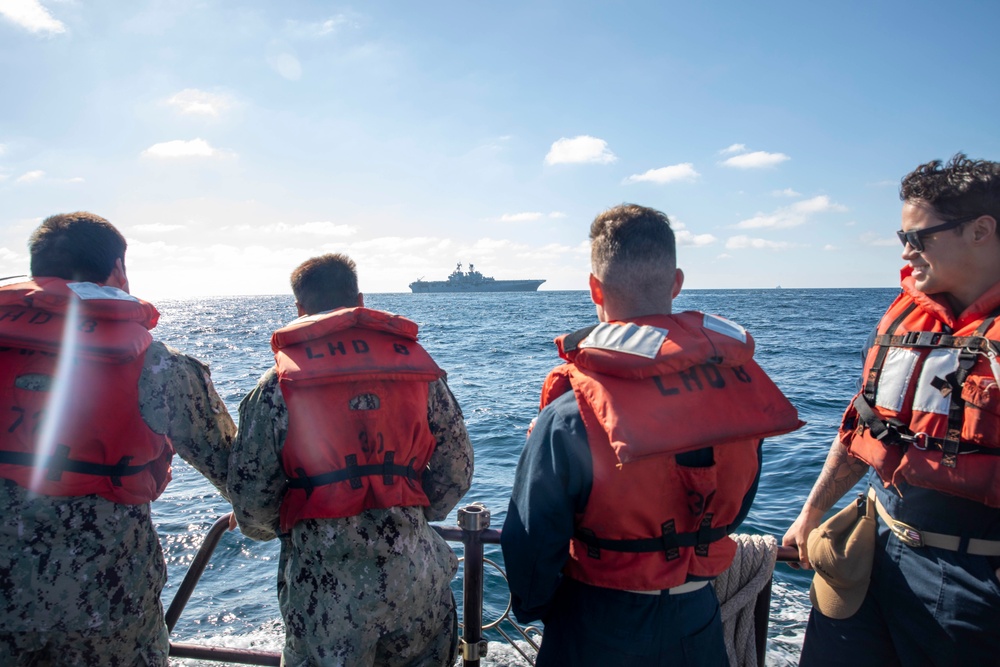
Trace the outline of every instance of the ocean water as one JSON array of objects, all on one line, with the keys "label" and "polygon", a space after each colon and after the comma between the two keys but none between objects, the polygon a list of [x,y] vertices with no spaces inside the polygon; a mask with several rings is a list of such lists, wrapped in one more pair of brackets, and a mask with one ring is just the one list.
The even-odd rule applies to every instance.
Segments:
[{"label": "ocean water", "polygon": [[[501,528],[526,427],[537,411],[539,388],[548,371],[558,363],[553,337],[597,322],[587,291],[488,294],[366,294],[366,305],[405,315],[420,324],[420,341],[447,372],[449,383],[463,410],[476,455],[475,479],[464,502],[482,502],[492,511],[491,527]],[[898,291],[894,289],[777,289],[769,290],[690,290],[679,295],[675,310],[693,309],[725,316],[745,326],[756,339],[756,359],[794,403],[806,425],[800,431],[766,441],[759,495],[741,532],[781,535],[794,519],[819,472],[843,410],[855,390],[861,367],[860,350],[869,332]],[[296,317],[291,296],[258,296],[164,301],[157,304],[162,314],[156,337],[210,364],[216,387],[236,419],[238,403],[274,361],[269,344],[270,332]],[[275,578],[278,543],[257,543],[236,532],[225,534],[171,637],[175,641],[280,650],[283,631],[276,601]],[[167,559],[169,580],[162,600],[168,606],[211,522],[230,508],[213,487],[177,457],[174,480],[154,506],[154,516]],[[775,570],[767,665],[796,665],[808,612],[809,574],[779,564]],[[506,607],[506,589],[499,574],[487,575],[484,618],[490,621]],[[499,546],[487,545],[486,557],[502,564]],[[508,664],[493,656],[482,664]],[[505,653],[491,644],[493,655]],[[455,525],[454,513],[445,524]]]}]

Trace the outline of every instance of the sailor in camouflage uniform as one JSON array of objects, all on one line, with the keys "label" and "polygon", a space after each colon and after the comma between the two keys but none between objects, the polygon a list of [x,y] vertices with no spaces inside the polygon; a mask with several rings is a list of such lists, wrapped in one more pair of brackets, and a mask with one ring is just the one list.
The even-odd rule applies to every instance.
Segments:
[{"label": "sailor in camouflage uniform", "polygon": [[[456,614],[450,583],[457,569],[456,555],[427,522],[444,519],[468,490],[473,472],[473,453],[462,414],[439,369],[416,343],[416,325],[404,318],[363,308],[353,261],[343,255],[328,255],[307,261],[291,275],[299,315],[316,314],[300,318],[271,338],[277,361],[240,405],[241,427],[230,458],[229,491],[242,532],[255,540],[282,539],[277,583],[279,603],[287,630],[283,665],[426,666],[454,664],[457,637]],[[384,367],[394,353],[408,366],[389,372]],[[332,364],[307,378],[309,362],[315,360]],[[418,374],[412,360],[422,355],[421,368],[438,370],[430,376]],[[408,442],[421,440],[414,433],[426,433],[426,452]],[[348,376],[337,364],[358,364]],[[309,386],[318,386],[314,396],[306,393]],[[414,401],[399,398],[408,390]]]},{"label": "sailor in camouflage uniform", "polygon": [[[30,470],[13,440],[23,423],[16,404],[17,390],[48,390],[47,379],[36,373],[13,377],[5,369],[2,376],[11,383],[0,388],[4,422],[0,431],[0,585],[0,665],[166,666],[169,646],[160,597],[166,578],[166,566],[150,514],[150,502],[117,502],[107,499],[145,475],[140,473],[116,480],[97,493],[50,495],[25,488],[23,470]],[[151,341],[133,372],[138,374],[138,387],[130,389],[139,406],[114,406],[111,413],[141,415],[140,429],[148,427],[151,441],[165,443],[155,462],[159,468],[148,495],[158,495],[169,479],[169,459],[174,450],[224,492],[229,452],[236,427],[213,386],[207,366],[161,343]],[[52,217],[43,222],[30,241],[33,281],[0,288],[0,296],[23,295],[21,309],[37,320],[50,291],[67,287],[112,305],[143,306],[155,322],[155,308],[128,295],[124,263],[125,239],[107,220],[86,212]],[[9,334],[19,306],[0,307],[0,333]],[[99,474],[74,474],[64,467],[62,479],[84,479],[84,488]],[[29,349],[7,346],[0,355],[36,354]],[[106,402],[104,387],[90,385],[86,393]],[[0,361],[8,370],[17,358],[5,356]],[[91,398],[77,393],[68,400],[83,402]],[[133,442],[108,444],[126,450]],[[58,399],[43,397],[46,407]],[[94,463],[81,462],[81,470]]]}]

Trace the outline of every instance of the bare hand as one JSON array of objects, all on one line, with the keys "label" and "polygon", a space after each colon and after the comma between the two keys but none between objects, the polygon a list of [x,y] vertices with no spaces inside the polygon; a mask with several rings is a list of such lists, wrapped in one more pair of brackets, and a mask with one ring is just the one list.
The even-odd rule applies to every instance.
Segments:
[{"label": "bare hand", "polygon": [[231,531],[235,530],[239,526],[235,514],[235,512],[231,512],[229,518],[229,526],[228,530]]},{"label": "bare hand", "polygon": [[805,508],[799,516],[786,532],[782,539],[782,545],[797,547],[800,563],[788,563],[794,569],[813,569],[809,560],[807,542],[809,534],[821,523],[822,516],[813,518]]}]

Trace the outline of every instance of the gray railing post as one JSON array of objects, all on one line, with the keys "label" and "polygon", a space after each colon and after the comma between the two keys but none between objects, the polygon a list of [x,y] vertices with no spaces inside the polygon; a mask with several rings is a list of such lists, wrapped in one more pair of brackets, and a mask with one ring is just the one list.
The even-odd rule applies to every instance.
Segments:
[{"label": "gray railing post", "polygon": [[487,643],[482,636],[483,589],[484,579],[484,552],[482,538],[482,532],[490,526],[490,511],[480,504],[471,504],[459,509],[457,513],[458,524],[462,531],[462,540],[464,547],[463,616],[463,634],[459,643],[464,665],[468,667],[479,667],[481,657],[486,655]]}]

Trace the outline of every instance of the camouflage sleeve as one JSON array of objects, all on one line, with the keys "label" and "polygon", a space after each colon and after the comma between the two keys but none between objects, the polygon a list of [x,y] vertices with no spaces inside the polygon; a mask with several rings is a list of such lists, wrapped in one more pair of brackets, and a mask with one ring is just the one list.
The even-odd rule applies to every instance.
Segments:
[{"label": "camouflage sleeve", "polygon": [[225,496],[230,452],[236,431],[236,426],[213,385],[208,366],[160,342],[153,342],[146,353],[139,389],[140,410],[143,418],[153,431],[169,436],[177,453],[202,474]]},{"label": "camouflage sleeve", "polygon": [[423,487],[430,501],[430,506],[424,509],[427,520],[436,521],[443,520],[462,498],[471,486],[474,466],[473,450],[460,408],[444,379],[440,379],[430,384],[428,403],[428,419],[431,431],[438,443],[423,477]]},{"label": "camouflage sleeve", "polygon": [[287,409],[279,388],[276,370],[272,368],[264,374],[254,389],[244,398],[239,407],[240,428],[230,456],[229,477],[229,494],[241,531],[250,538],[263,541],[273,539],[278,535],[280,504],[287,488],[287,481],[281,462],[281,453],[288,425]]}]

